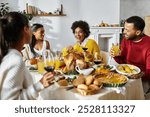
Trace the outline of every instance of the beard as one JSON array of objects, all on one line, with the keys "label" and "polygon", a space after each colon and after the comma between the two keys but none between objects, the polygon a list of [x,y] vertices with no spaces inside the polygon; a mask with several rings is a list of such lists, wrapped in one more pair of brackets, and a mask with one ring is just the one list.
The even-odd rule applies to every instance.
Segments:
[{"label": "beard", "polygon": [[138,36],[137,35],[127,36],[129,35],[124,35],[124,37],[128,40],[136,40]]}]

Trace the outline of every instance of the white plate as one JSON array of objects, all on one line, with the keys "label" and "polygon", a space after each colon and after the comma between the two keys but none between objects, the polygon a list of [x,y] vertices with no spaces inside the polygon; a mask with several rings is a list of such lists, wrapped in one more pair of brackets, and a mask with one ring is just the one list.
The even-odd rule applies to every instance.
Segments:
[{"label": "white plate", "polygon": [[[124,75],[130,76],[134,74],[137,74],[141,72],[140,68],[139,68],[136,66],[129,64],[121,64],[117,66],[116,69],[117,72]],[[137,72],[133,73],[129,73],[123,72],[118,69],[119,66],[124,66],[127,65],[132,68]]]}]

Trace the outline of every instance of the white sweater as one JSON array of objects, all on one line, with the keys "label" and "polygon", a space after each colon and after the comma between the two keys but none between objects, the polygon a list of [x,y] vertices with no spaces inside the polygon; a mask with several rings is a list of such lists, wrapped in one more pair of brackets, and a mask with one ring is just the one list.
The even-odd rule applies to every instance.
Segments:
[{"label": "white sweater", "polygon": [[33,54],[29,45],[30,44],[26,44],[25,43],[24,48],[21,52],[23,56],[23,61],[25,62],[26,66],[30,65],[30,59],[35,58],[33,57],[37,57],[43,55],[43,53],[47,50],[46,47],[46,42],[44,39],[42,49],[40,50],[38,50],[34,48],[35,53],[36,55]]},{"label": "white sweater", "polygon": [[38,96],[39,92],[43,89],[44,89],[43,85],[39,82],[32,84],[32,77],[29,72],[26,68],[24,63],[22,59],[22,56],[20,52],[14,49],[10,49],[8,53],[3,59],[1,64],[0,65],[0,99],[4,100],[7,99],[7,100],[10,99],[36,99]]}]

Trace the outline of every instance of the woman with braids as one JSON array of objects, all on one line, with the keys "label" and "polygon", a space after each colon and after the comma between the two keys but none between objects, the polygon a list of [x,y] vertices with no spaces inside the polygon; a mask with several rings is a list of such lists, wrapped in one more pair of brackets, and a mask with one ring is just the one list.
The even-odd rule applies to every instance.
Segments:
[{"label": "woman with braids", "polygon": [[24,49],[22,50],[23,58],[24,62],[25,60],[26,65],[30,65],[28,64],[32,63],[33,60],[36,60],[34,58],[41,56],[44,51],[46,51],[46,49],[50,49],[50,45],[48,41],[46,40],[44,40],[45,31],[43,25],[41,24],[36,23],[34,24],[33,24],[31,28],[32,30],[32,39],[30,44],[26,44],[24,45]]},{"label": "woman with braids", "polygon": [[[89,61],[92,60],[92,59],[94,55],[94,53],[97,53],[100,57],[100,48],[96,42],[94,41],[96,40],[90,39],[88,37],[90,34],[89,26],[87,22],[80,20],[81,21],[77,21],[73,22],[72,26],[71,27],[73,33],[76,39],[76,42],[74,46],[69,46],[65,48],[64,48],[62,52],[63,56],[66,56],[68,53],[68,51],[73,50],[79,52],[83,52],[83,51],[86,52],[86,57],[89,58]],[[85,47],[88,49],[85,51],[83,50],[83,47]]]},{"label": "woman with braids", "polygon": [[28,21],[25,15],[22,14],[17,12],[10,12],[1,18],[0,19],[0,99],[4,100],[5,99],[37,99],[38,96],[40,91],[47,87],[48,87],[52,84],[53,78],[53,74],[51,73],[46,73],[41,79],[41,80],[36,83],[33,84],[31,76],[29,72],[26,68],[22,58],[21,51],[23,47],[24,44],[28,44],[30,41],[32,35],[30,26]]}]

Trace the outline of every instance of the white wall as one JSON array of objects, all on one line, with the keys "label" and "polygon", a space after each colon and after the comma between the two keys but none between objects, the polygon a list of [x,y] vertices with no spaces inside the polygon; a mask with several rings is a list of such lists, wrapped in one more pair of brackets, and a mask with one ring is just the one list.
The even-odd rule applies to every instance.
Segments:
[{"label": "white wall", "polygon": [[120,0],[121,5],[120,3],[121,12],[120,13],[121,19],[125,19],[131,16],[136,15],[137,15],[144,18],[144,16],[146,16],[150,15],[150,0]]},{"label": "white wall", "polygon": [[99,24],[100,24],[102,20],[107,23],[111,24],[115,23],[114,24],[120,23],[119,22],[120,15],[119,17],[120,11],[120,0],[79,0],[80,6],[81,10],[80,8],[81,18],[87,20],[90,25]]},{"label": "white wall", "polygon": [[[29,4],[34,5],[44,11],[49,12],[53,12],[55,9],[60,7],[60,4],[63,4],[64,9],[64,13],[68,16],[60,17],[34,17],[31,22],[32,23],[38,22],[43,24],[46,30],[46,34],[45,38],[49,40],[52,48],[53,49],[57,50],[56,49],[60,50],[64,47],[68,45],[73,44],[75,41],[73,33],[72,35],[72,31],[70,28],[73,22],[77,20],[86,20],[91,26],[94,25],[101,23],[102,19],[104,22],[111,23],[119,23],[119,21],[120,15],[119,17],[120,11],[120,0],[29,0],[23,1],[25,0],[2,0],[4,1],[8,1],[11,5],[11,9],[14,10],[19,10],[17,9],[24,10],[25,8],[25,6],[26,2],[28,1]],[[18,3],[17,7],[15,4],[17,4]]]}]

